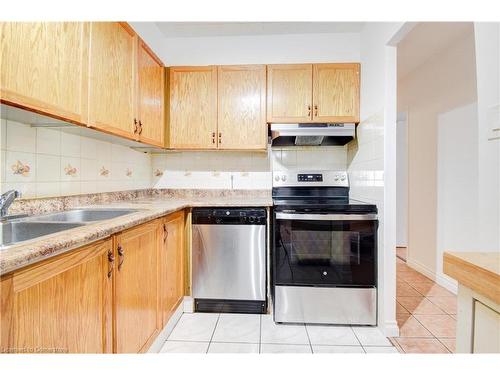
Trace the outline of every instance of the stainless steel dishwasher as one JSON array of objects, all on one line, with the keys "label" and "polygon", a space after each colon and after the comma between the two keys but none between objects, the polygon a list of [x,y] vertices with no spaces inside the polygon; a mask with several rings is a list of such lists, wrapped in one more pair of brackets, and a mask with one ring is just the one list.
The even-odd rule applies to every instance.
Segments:
[{"label": "stainless steel dishwasher", "polygon": [[266,232],[267,212],[265,208],[197,208],[192,210],[192,287],[195,304],[195,311],[204,312],[265,313],[267,308],[266,295]]}]

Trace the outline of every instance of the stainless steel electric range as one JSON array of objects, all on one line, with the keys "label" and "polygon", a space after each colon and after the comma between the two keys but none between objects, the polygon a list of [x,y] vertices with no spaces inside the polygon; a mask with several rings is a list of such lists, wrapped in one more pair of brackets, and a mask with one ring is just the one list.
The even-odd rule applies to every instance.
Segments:
[{"label": "stainless steel electric range", "polygon": [[377,235],[378,223],[376,206],[349,199],[349,181],[346,171],[297,171],[295,172],[273,172],[273,230],[272,263],[272,292],[274,308],[274,321],[282,323],[308,323],[376,325],[377,313]]}]

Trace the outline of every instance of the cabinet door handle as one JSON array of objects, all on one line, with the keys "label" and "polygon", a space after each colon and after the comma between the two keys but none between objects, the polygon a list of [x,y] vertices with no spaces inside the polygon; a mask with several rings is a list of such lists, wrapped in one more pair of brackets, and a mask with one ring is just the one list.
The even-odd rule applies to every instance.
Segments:
[{"label": "cabinet door handle", "polygon": [[219,136],[218,143],[221,144],[222,142],[222,134],[220,131],[218,135]]},{"label": "cabinet door handle", "polygon": [[216,134],[215,132],[212,132],[212,143],[215,144],[215,140]]},{"label": "cabinet door handle", "polygon": [[111,249],[109,250],[108,251],[108,261],[109,265],[108,272],[108,278],[111,278],[112,276],[113,271],[114,267],[114,262],[115,258]]},{"label": "cabinet door handle", "polygon": [[317,117],[318,115],[318,105],[315,105],[314,108],[315,112],[314,116]]},{"label": "cabinet door handle", "polygon": [[136,118],[134,118],[134,134],[136,134],[138,130],[138,123]]},{"label": "cabinet door handle", "polygon": [[118,270],[120,271],[124,261],[124,252],[122,247],[120,246],[122,245],[118,245],[117,251],[120,259],[119,258]]},{"label": "cabinet door handle", "polygon": [[311,105],[308,105],[308,112],[307,116],[310,117],[311,115]]},{"label": "cabinet door handle", "polygon": [[142,123],[139,119],[139,135],[141,135],[143,130],[142,125]]}]

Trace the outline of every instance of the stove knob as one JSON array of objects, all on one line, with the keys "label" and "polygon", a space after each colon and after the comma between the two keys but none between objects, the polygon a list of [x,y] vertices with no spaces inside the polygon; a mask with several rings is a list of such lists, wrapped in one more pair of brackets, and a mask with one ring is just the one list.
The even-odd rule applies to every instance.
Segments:
[{"label": "stove knob", "polygon": [[341,178],[341,181],[345,181],[346,179],[345,175],[344,177],[343,175]]},{"label": "stove knob", "polygon": [[323,271],[323,274],[322,272],[323,276],[327,276],[328,272],[327,274],[327,271]]},{"label": "stove knob", "polygon": [[284,176],[281,176],[281,179],[284,183],[286,180],[286,175],[282,175]]},{"label": "stove knob", "polygon": [[274,179],[276,179],[274,180],[278,182],[280,179],[280,178],[277,174]]},{"label": "stove knob", "polygon": [[226,211],[226,215],[229,216],[230,215],[230,211]]}]

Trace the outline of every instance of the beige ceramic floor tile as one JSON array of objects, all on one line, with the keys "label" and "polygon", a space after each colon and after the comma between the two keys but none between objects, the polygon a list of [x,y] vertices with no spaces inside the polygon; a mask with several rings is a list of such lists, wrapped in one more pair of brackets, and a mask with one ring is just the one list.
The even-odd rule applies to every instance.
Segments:
[{"label": "beige ceramic floor tile", "polygon": [[409,314],[408,310],[407,310],[398,302],[396,302],[396,314]]},{"label": "beige ceramic floor tile", "polygon": [[439,340],[445,345],[450,352],[455,353],[456,351],[456,339],[452,338],[440,338]]},{"label": "beige ceramic floor tile", "polygon": [[446,289],[435,283],[431,281],[423,282],[410,281],[409,283],[412,287],[425,296],[443,296],[454,297],[455,295]]},{"label": "beige ceramic floor tile", "polygon": [[409,314],[397,314],[397,320],[400,331],[400,337],[432,337],[432,334],[414,317]]},{"label": "beige ceramic floor tile", "polygon": [[430,301],[439,307],[448,314],[453,315],[457,314],[457,299],[455,296],[449,297],[451,296],[435,296],[437,297],[429,296],[431,297],[427,297]]},{"label": "beige ceramic floor tile", "polygon": [[450,338],[454,338],[456,335],[456,322],[451,316],[447,315],[413,315],[417,320],[436,337]]},{"label": "beige ceramic floor tile", "polygon": [[397,301],[407,310],[412,314],[420,314],[424,315],[434,314],[438,315],[441,314],[445,314],[445,312],[424,297],[397,297]]},{"label": "beige ceramic floor tile", "polygon": [[396,338],[396,340],[403,350],[407,353],[424,353],[428,354],[439,353],[450,353],[447,349],[438,339],[432,338],[403,338],[399,337],[401,338]]},{"label": "beige ceramic floor tile", "polygon": [[402,271],[397,273],[397,276],[398,280],[404,281],[410,283],[410,284],[415,283],[425,283],[432,282],[430,279],[416,271],[412,270],[408,271]]},{"label": "beige ceramic floor tile", "polygon": [[409,297],[414,296],[421,297],[422,295],[416,290],[407,283],[405,282],[398,282],[396,286],[396,296],[399,297]]}]

